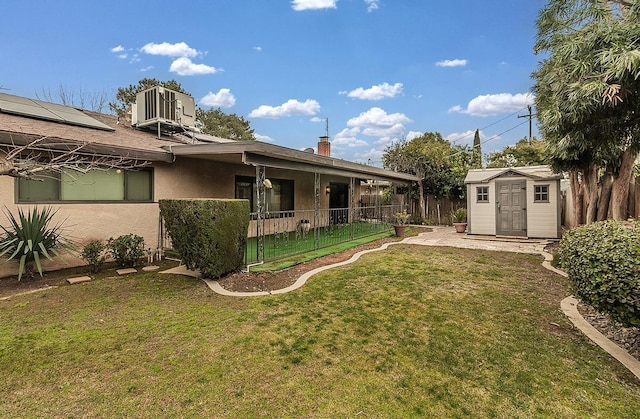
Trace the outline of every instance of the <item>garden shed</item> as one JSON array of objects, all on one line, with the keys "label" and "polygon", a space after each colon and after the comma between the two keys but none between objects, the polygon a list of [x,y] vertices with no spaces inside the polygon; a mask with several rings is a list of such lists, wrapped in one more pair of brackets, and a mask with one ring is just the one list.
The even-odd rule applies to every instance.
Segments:
[{"label": "garden shed", "polygon": [[534,238],[561,238],[561,206],[560,183],[563,175],[554,173],[549,166],[530,166],[525,167],[474,169],[469,171],[465,180],[467,191],[468,224],[467,229],[468,234]]}]

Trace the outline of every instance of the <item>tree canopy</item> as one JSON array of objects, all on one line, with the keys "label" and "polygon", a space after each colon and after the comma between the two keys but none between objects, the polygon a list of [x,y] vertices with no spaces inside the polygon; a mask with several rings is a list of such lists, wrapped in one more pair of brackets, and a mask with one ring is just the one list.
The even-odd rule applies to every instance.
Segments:
[{"label": "tree canopy", "polygon": [[543,141],[533,138],[530,142],[527,138],[523,138],[514,145],[510,146],[506,146],[503,150],[497,152],[489,153],[487,160],[487,167],[492,168],[529,166],[546,164],[545,145]]},{"label": "tree canopy", "polygon": [[421,216],[425,218],[425,208],[424,195],[445,196],[452,199],[462,199],[465,195],[464,179],[471,165],[472,159],[472,149],[467,146],[453,145],[442,137],[440,133],[428,132],[409,141],[397,142],[387,148],[383,155],[383,164],[385,168],[402,172],[414,174],[422,179],[418,186],[421,212]]},{"label": "tree canopy", "polygon": [[[613,186],[611,201],[612,218],[626,218],[629,183],[634,161],[640,147],[640,94],[640,51],[637,46],[640,35],[640,8],[636,0],[550,0],[537,19],[538,32],[535,51],[547,54],[534,73],[537,113],[540,129],[548,144],[549,156],[555,169],[568,171],[572,177],[572,193],[583,194],[587,205],[586,222],[594,221],[599,200],[609,206],[609,199],[602,200],[603,194],[598,192],[598,174],[601,167],[610,175]],[[581,208],[577,208],[576,216],[580,220]],[[579,203],[581,198],[574,195],[575,201]]]}]

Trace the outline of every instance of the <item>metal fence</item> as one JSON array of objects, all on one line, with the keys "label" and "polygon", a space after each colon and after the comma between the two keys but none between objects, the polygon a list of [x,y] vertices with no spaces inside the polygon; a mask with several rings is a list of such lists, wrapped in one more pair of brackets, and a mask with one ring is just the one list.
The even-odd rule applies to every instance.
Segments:
[{"label": "metal fence", "polygon": [[402,208],[398,205],[363,206],[353,209],[346,208],[315,210],[303,210],[265,213],[262,219],[258,219],[258,213],[252,213],[250,222],[245,262],[247,266],[262,262],[302,253],[337,244],[351,241],[363,237],[391,231],[395,216]]}]

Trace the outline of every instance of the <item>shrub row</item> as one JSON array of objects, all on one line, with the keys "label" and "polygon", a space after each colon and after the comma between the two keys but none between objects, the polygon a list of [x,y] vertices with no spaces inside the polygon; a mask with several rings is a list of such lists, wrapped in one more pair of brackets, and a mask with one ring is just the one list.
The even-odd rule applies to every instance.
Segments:
[{"label": "shrub row", "polygon": [[636,221],[623,222],[610,220],[572,229],[564,235],[559,247],[559,254],[562,267],[566,271],[575,295],[584,302],[603,312],[609,314],[611,318],[627,326],[640,326],[640,223]]},{"label": "shrub row", "polygon": [[250,212],[248,200],[217,199],[208,199],[204,200],[159,200],[161,214],[174,248],[180,255],[187,268],[193,270],[199,270],[202,276],[206,278],[217,278],[227,273],[240,270],[243,266],[247,240],[247,234]]}]

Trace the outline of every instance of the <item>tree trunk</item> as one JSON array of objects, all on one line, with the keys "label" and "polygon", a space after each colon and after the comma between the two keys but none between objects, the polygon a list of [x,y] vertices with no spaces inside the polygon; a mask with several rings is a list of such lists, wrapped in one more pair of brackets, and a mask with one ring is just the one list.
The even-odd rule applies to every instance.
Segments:
[{"label": "tree trunk", "polygon": [[418,181],[419,202],[420,215],[423,220],[426,219],[425,199],[424,192],[424,186],[422,181],[420,181],[419,183]]},{"label": "tree trunk", "polygon": [[596,221],[598,197],[598,166],[592,165],[583,171],[583,182],[585,189],[585,194],[584,199],[586,202],[586,212],[585,223],[590,224]]},{"label": "tree trunk", "polygon": [[623,153],[618,173],[613,182],[611,206],[612,204],[612,218],[618,220],[626,219],[628,215],[628,202],[629,186],[633,171],[633,166],[638,153],[631,152],[631,147],[629,147]]},{"label": "tree trunk", "polygon": [[583,194],[578,172],[573,171],[569,173],[569,179],[570,181],[572,198],[574,206],[574,225],[577,226],[583,224],[582,212],[583,214]]},{"label": "tree trunk", "polygon": [[602,221],[608,219],[609,207],[612,191],[613,179],[613,173],[609,170],[607,170],[603,177],[597,209],[597,221]]}]

